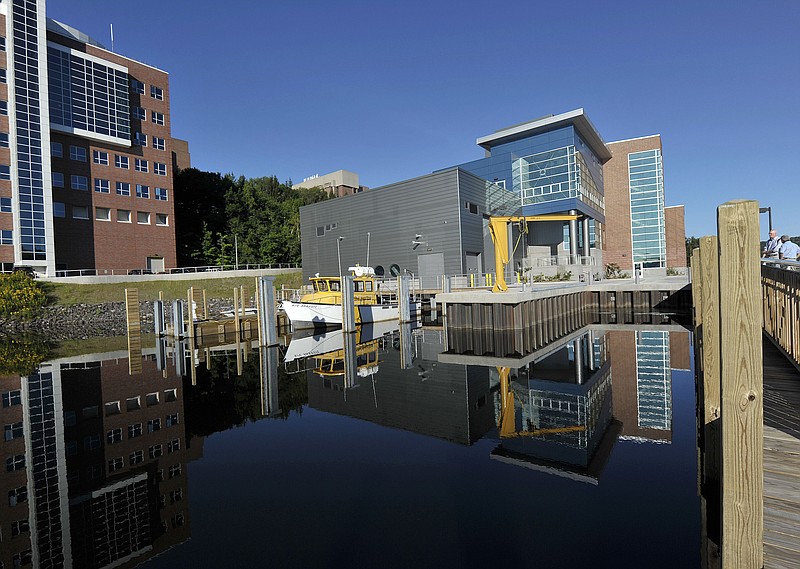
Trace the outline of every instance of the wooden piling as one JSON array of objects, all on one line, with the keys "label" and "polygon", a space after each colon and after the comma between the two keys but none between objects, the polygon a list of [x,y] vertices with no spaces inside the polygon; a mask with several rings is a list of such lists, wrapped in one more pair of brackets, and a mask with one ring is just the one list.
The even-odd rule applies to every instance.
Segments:
[{"label": "wooden piling", "polygon": [[722,566],[746,569],[763,568],[763,361],[761,340],[762,318],[759,251],[759,209],[756,201],[738,201],[723,204],[717,211],[719,250],[721,377],[722,468],[721,473],[722,497]]}]

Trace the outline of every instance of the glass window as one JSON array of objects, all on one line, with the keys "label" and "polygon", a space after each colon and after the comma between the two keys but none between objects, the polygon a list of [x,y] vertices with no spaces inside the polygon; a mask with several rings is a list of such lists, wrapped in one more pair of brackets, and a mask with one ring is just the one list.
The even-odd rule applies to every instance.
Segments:
[{"label": "glass window", "polygon": [[8,102],[4,100],[0,100],[0,115],[8,115]]},{"label": "glass window", "polygon": [[119,155],[115,155],[115,167],[123,169],[129,169],[129,159],[127,156]]},{"label": "glass window", "polygon": [[4,132],[0,132],[0,147],[9,147],[9,134]]},{"label": "glass window", "polygon": [[138,437],[142,435],[143,431],[142,423],[137,423],[128,426],[128,438],[134,438]]},{"label": "glass window", "polygon": [[8,213],[12,212],[12,207],[11,198],[7,197],[0,197],[0,212],[4,212]]},{"label": "glass window", "polygon": [[109,159],[108,152],[97,150],[93,150],[93,160],[95,164],[104,165],[109,165]]},{"label": "glass window", "polygon": [[64,174],[59,172],[52,172],[52,183],[53,187],[64,187]]},{"label": "glass window", "polygon": [[148,162],[149,161],[137,158],[135,160],[135,170],[139,172],[142,172],[147,173],[149,170]]},{"label": "glass window", "polygon": [[156,175],[165,176],[167,175],[166,165],[167,164],[163,163],[154,162],[154,171]]},{"label": "glass window", "polygon": [[121,413],[120,401],[114,401],[105,403],[104,408],[106,417],[114,415]]},{"label": "glass window", "polygon": [[154,149],[159,150],[165,150],[165,138],[155,137],[156,136],[152,137],[152,145]]},{"label": "glass window", "polygon": [[160,88],[153,85],[151,85],[150,91],[151,97],[156,99],[159,100],[163,100],[163,90]]},{"label": "glass window", "polygon": [[0,83],[6,83],[7,79],[7,70],[4,68],[0,68]]},{"label": "glass window", "polygon": [[117,181],[116,184],[116,191],[117,195],[130,196],[130,183],[126,182],[121,182]]},{"label": "glass window", "polygon": [[165,123],[165,117],[163,113],[152,111],[151,114],[151,121],[155,124],[160,125],[164,125]]},{"label": "glass window", "polygon": [[136,120],[145,120],[146,116],[145,111],[143,108],[139,107],[132,107],[131,112],[131,117]]},{"label": "glass window", "polygon": [[89,219],[88,208],[87,206],[82,206],[72,205],[72,213],[73,219],[80,219],[87,220]]},{"label": "glass window", "polygon": [[16,456],[11,456],[6,459],[6,468],[9,472],[22,469],[25,467],[25,455],[14,455]]},{"label": "glass window", "polygon": [[135,132],[134,134],[134,138],[133,140],[134,144],[142,146],[147,146],[147,135],[144,134],[140,132]]},{"label": "glass window", "polygon": [[103,207],[95,207],[96,215],[95,219],[99,221],[110,221],[110,209]]},{"label": "glass window", "polygon": [[122,441],[123,439],[122,432],[122,428],[116,428],[107,432],[107,444],[114,444]]},{"label": "glass window", "polygon": [[5,440],[7,441],[22,437],[23,435],[23,426],[22,422],[15,422],[17,423],[7,424],[4,426],[4,430]]},{"label": "glass window", "polygon": [[53,213],[54,217],[64,218],[66,216],[65,209],[65,204],[61,202],[53,202]]},{"label": "glass window", "polygon": [[73,160],[85,162],[87,161],[87,149],[83,147],[75,146],[70,145],[70,159]]},{"label": "glass window", "polygon": [[149,433],[155,432],[160,430],[161,428],[161,422],[160,418],[154,418],[156,419],[148,420],[147,429]]},{"label": "glass window", "polygon": [[94,179],[94,191],[100,193],[110,193],[110,181],[103,179]]},{"label": "glass window", "polygon": [[57,142],[51,142],[51,156],[58,158],[63,158],[63,147],[61,143]]},{"label": "glass window", "polygon": [[124,459],[121,457],[108,460],[108,471],[111,472],[122,469],[124,466]]},{"label": "glass window", "polygon": [[145,90],[144,89],[144,83],[130,77],[130,91],[134,93],[144,94]]},{"label": "glass window", "polygon": [[4,165],[0,164],[0,179],[5,180],[9,180],[11,179],[10,170],[10,166],[8,165]]},{"label": "glass window", "polygon": [[144,454],[143,450],[137,450],[129,455],[129,463],[132,465],[143,463],[144,459]]},{"label": "glass window", "polygon": [[88,179],[86,176],[78,175],[71,175],[71,185],[72,189],[79,190],[88,190]]},{"label": "glass window", "polygon": [[10,506],[14,506],[18,504],[27,502],[28,497],[27,488],[26,486],[22,486],[8,491],[9,503]]},{"label": "glass window", "polygon": [[21,404],[21,390],[14,390],[12,391],[4,392],[2,395],[2,407],[6,408]]},{"label": "glass window", "polygon": [[152,459],[158,458],[158,457],[162,456],[163,452],[162,446],[161,444],[157,444],[150,447],[149,448],[149,457]]},{"label": "glass window", "polygon": [[395,277],[400,276],[401,272],[399,265],[393,263],[390,267],[390,274]]},{"label": "glass window", "polygon": [[179,424],[178,415],[177,413],[170,415],[166,417],[166,426],[168,427],[175,426]]},{"label": "glass window", "polygon": [[123,223],[131,223],[131,214],[130,210],[117,210],[117,221]]},{"label": "glass window", "polygon": [[149,186],[138,184],[136,186],[136,197],[141,198],[149,198]]},{"label": "glass window", "polygon": [[163,201],[167,201],[168,199],[168,192],[166,188],[161,188],[157,187],[154,189],[155,199],[158,200]]},{"label": "glass window", "polygon": [[0,230],[0,245],[13,245],[13,234],[12,230]]},{"label": "glass window", "polygon": [[142,224],[150,224],[150,213],[148,212],[143,212],[139,211],[138,213],[137,211],[137,223]]},{"label": "glass window", "polygon": [[150,393],[146,395],[146,403],[147,407],[157,405],[159,404],[159,394],[156,392],[152,393]]},{"label": "glass window", "polygon": [[156,225],[161,226],[168,226],[168,214],[156,213]]}]

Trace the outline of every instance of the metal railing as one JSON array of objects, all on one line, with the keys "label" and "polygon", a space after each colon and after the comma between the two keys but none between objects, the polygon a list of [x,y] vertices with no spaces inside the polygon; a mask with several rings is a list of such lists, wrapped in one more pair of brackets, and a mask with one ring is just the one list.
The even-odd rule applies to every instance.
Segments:
[{"label": "metal railing", "polygon": [[597,263],[596,258],[592,256],[570,255],[558,255],[527,258],[523,261],[526,266],[531,268],[536,267],[567,266],[571,265],[586,266],[595,266]]},{"label": "metal railing", "polygon": [[252,264],[226,265],[211,265],[191,267],[183,267],[169,268],[162,271],[153,271],[150,269],[133,268],[123,269],[87,269],[57,270],[55,276],[60,277],[101,276],[130,275],[175,274],[214,272],[246,270],[279,269],[292,269],[301,270],[302,266],[294,263],[278,263],[274,264]]}]

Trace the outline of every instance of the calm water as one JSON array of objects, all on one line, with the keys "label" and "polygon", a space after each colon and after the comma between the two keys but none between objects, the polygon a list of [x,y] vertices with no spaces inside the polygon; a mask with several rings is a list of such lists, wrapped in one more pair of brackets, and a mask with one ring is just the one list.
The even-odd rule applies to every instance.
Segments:
[{"label": "calm water", "polygon": [[[41,567],[411,567],[483,567],[508,562],[540,567],[700,567],[701,526],[696,488],[695,405],[689,333],[677,327],[584,329],[533,354],[458,353],[446,349],[443,331],[427,328],[399,331],[369,328],[347,337],[336,331],[293,340],[287,347],[236,352],[235,347],[194,354],[195,369],[171,350],[145,349],[143,358],[130,361],[125,351],[47,361],[25,380],[14,374],[1,376],[6,464],[1,480],[2,557],[5,568],[28,562]],[[475,345],[450,339],[449,345]]]}]

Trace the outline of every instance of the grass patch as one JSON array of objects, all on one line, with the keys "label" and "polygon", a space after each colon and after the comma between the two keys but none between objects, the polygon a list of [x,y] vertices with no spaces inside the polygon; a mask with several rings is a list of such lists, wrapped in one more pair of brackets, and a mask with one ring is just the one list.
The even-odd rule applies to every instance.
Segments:
[{"label": "grass patch", "polygon": [[[193,286],[197,289],[204,289],[208,299],[233,299],[233,288],[245,286],[251,295],[256,289],[256,278],[252,276],[214,279],[180,280],[159,280],[94,284],[81,284],[54,282],[43,282],[39,283],[48,295],[49,304],[67,305],[72,304],[88,304],[125,301],[125,288],[138,288],[140,301],[158,300],[159,292],[163,291],[165,300],[186,299],[188,288]],[[298,288],[302,285],[302,276],[300,272],[275,275],[275,287]]]}]

